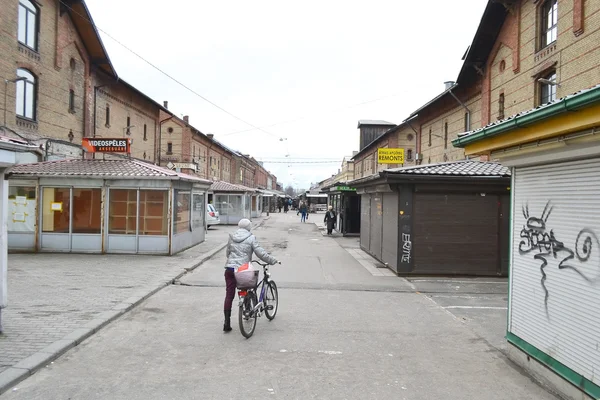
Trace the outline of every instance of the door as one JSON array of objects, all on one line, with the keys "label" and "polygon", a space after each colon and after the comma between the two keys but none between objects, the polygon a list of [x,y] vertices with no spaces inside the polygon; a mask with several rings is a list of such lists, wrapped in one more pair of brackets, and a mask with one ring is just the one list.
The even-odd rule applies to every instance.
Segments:
[{"label": "door", "polygon": [[415,212],[413,222],[414,231],[413,248],[413,273],[458,275],[497,275],[499,251],[498,224],[498,197],[494,195],[483,195],[479,193],[415,193],[414,200]]},{"label": "door", "polygon": [[574,161],[531,167],[516,167],[513,177],[513,212],[509,333],[513,334],[594,383],[600,386],[598,339],[600,324],[600,212],[600,158],[589,160]]}]

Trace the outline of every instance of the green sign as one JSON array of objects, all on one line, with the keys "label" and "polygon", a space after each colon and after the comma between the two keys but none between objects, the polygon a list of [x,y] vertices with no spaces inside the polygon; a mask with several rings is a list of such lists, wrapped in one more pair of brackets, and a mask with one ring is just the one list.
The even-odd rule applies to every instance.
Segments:
[{"label": "green sign", "polygon": [[348,186],[337,186],[335,189],[335,190],[340,191],[356,191],[356,189]]}]

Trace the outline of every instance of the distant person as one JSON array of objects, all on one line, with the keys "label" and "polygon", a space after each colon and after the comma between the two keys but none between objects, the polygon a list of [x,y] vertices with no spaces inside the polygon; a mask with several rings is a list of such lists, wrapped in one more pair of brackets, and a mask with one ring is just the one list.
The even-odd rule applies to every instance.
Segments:
[{"label": "distant person", "polygon": [[300,206],[299,213],[301,213],[301,222],[304,223],[306,222],[307,211],[307,207],[305,203],[303,201],[302,204]]},{"label": "distant person", "polygon": [[329,206],[327,211],[325,215],[324,222],[327,226],[327,235],[331,235],[336,223],[336,216],[337,218],[335,211],[333,211],[333,207]]},{"label": "distant person", "polygon": [[289,209],[289,201],[288,203],[287,198],[284,202],[284,213],[287,213]]},{"label": "distant person", "polygon": [[227,260],[224,273],[226,286],[226,294],[224,304],[224,321],[223,332],[229,332],[232,330],[230,321],[231,317],[232,304],[235,297],[236,286],[235,271],[241,266],[251,261],[254,254],[263,261],[272,265],[276,264],[278,261],[259,245],[254,235],[250,232],[252,225],[251,221],[247,219],[242,219],[238,224],[239,229],[230,235],[226,252]]}]

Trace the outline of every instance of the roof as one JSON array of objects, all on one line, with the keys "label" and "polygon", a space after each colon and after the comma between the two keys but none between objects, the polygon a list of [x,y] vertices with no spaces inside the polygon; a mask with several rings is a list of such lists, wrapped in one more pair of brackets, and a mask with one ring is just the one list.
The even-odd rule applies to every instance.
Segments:
[{"label": "roof", "polygon": [[477,74],[476,68],[481,68],[485,65],[507,16],[509,12],[506,8],[513,6],[518,1],[514,0],[507,0],[502,2],[490,0],[485,9],[481,20],[475,35],[471,44],[463,57],[464,61],[457,79],[457,83],[464,83]]},{"label": "roof", "polygon": [[510,176],[510,169],[495,162],[486,162],[470,160],[457,161],[417,166],[389,169],[383,171],[384,174],[395,175],[415,175],[458,176],[479,176],[490,177],[494,176],[501,177],[506,177]]},{"label": "roof", "polygon": [[47,177],[90,177],[106,179],[124,179],[128,178],[141,179],[156,179],[183,180],[195,182],[209,183],[209,181],[190,175],[176,172],[162,167],[136,160],[129,159],[113,160],[94,160],[69,159],[27,164],[19,164],[9,169],[8,176]]},{"label": "roof", "polygon": [[442,179],[453,178],[506,178],[510,177],[510,169],[498,163],[469,160],[462,160],[450,162],[406,167],[382,170],[380,173],[361,178],[348,182],[347,184],[355,187],[359,185],[366,186],[371,182],[384,179],[394,181],[404,178],[412,180],[420,178],[438,178]]},{"label": "roof", "polygon": [[209,190],[215,192],[253,192],[257,190],[244,186],[222,181],[216,181],[210,186]]},{"label": "roof", "polygon": [[419,114],[421,111],[430,106],[437,101],[444,97],[449,93],[455,88],[459,85],[455,82],[454,84],[448,88],[428,102],[420,107],[420,108],[411,113],[407,119],[411,119]]},{"label": "roof", "polygon": [[9,150],[20,152],[35,152],[40,153],[41,151],[37,145],[28,143],[26,140],[18,139],[6,136],[0,135],[0,149],[4,149]]},{"label": "roof", "polygon": [[75,0],[61,0],[61,5],[65,6],[72,20],[74,25],[80,36],[93,63],[112,76],[117,77],[117,75],[94,22],[85,1]]},{"label": "roof", "polygon": [[465,145],[478,141],[484,138],[496,136],[524,126],[530,125],[566,112],[577,110],[600,102],[600,83],[596,86],[582,90],[551,102],[547,103],[526,111],[521,112],[501,120],[496,121],[478,129],[460,134],[458,139],[453,140],[452,143],[455,147],[465,147]]},{"label": "roof", "polygon": [[377,126],[386,125],[393,126],[397,124],[381,120],[360,120],[359,119],[357,128],[360,128],[362,124],[363,125],[373,125]]},{"label": "roof", "polygon": [[120,78],[119,77],[119,82],[121,83],[147,100],[152,103],[160,109],[166,113],[170,115],[175,115],[161,104],[156,101],[126,81]]}]

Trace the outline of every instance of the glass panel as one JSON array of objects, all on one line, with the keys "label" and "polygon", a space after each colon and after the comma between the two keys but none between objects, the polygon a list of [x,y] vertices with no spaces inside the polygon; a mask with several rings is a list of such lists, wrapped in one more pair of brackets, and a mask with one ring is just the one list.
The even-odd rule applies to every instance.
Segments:
[{"label": "glass panel", "polygon": [[45,187],[43,189],[42,232],[55,233],[69,233],[70,207],[70,188],[51,188]]},{"label": "glass panel", "polygon": [[73,189],[73,214],[72,233],[101,234],[101,189],[75,188],[77,189]]},{"label": "glass panel", "polygon": [[230,195],[229,198],[229,204],[226,206],[230,209],[228,211],[229,215],[235,216],[242,217],[244,214],[242,195]]},{"label": "glass panel", "polygon": [[214,206],[221,216],[228,215],[230,215],[230,205],[228,201],[228,195],[215,195]]},{"label": "glass panel", "polygon": [[19,80],[16,84],[16,111],[17,115],[21,116],[25,116],[25,110],[24,106],[25,98],[25,82]]},{"label": "glass panel", "polygon": [[192,228],[195,230],[204,227],[204,220],[205,216],[204,209],[204,195],[195,193],[193,195],[192,225]]},{"label": "glass panel", "polygon": [[26,26],[27,15],[27,11],[23,5],[19,5],[18,18],[18,40],[22,43],[26,43],[26,35],[27,31]]},{"label": "glass panel", "polygon": [[28,12],[27,15],[27,40],[26,44],[30,47],[34,49],[36,49],[36,19],[37,19],[36,15],[32,12]]},{"label": "glass panel", "polygon": [[34,12],[36,11],[36,9],[32,3],[28,0],[21,0],[20,3],[20,5],[25,7]]},{"label": "glass panel", "polygon": [[133,189],[110,189],[109,214],[109,234],[116,234],[135,235],[137,226],[137,190]]},{"label": "glass panel", "polygon": [[190,232],[190,191],[175,190],[175,201],[174,205],[175,209],[174,216],[174,232],[177,233]]},{"label": "glass panel", "polygon": [[140,199],[139,222],[140,226],[139,231],[139,235],[157,235],[168,236],[168,191],[150,190],[140,190]]},{"label": "glass panel", "polygon": [[25,100],[25,117],[30,119],[34,119],[34,86],[33,84],[29,82],[25,82],[26,87]]},{"label": "glass panel", "polygon": [[36,208],[36,187],[11,186],[9,187],[8,206],[8,232],[35,232]]}]

